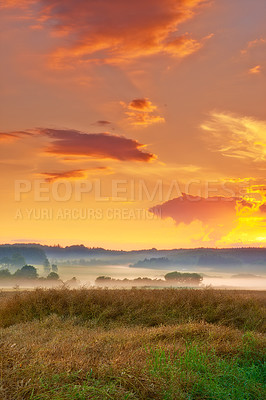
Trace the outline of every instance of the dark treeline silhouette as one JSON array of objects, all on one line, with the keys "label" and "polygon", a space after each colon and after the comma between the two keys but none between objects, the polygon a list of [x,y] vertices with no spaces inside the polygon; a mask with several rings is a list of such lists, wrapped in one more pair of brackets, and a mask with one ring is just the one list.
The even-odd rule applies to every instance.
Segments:
[{"label": "dark treeline silhouette", "polygon": [[13,245],[0,245],[0,264],[14,271],[16,268],[21,267],[26,264],[42,265],[47,258],[44,249],[39,245],[24,245],[17,244]]},{"label": "dark treeline silhouette", "polygon": [[167,274],[164,277],[164,279],[153,279],[146,277],[142,278],[140,277],[133,279],[115,279],[108,276],[100,276],[96,278],[95,282],[96,286],[113,287],[119,286],[126,287],[142,286],[147,287],[159,287],[188,286],[192,287],[198,286],[202,282],[203,278],[200,274],[196,273],[183,273],[175,271]]},{"label": "dark treeline silhouette", "polygon": [[135,268],[153,268],[151,267],[158,268],[168,267],[170,266],[174,263],[166,257],[154,257],[149,259],[147,258],[146,258],[135,263],[136,264],[131,264],[128,266]]},{"label": "dark treeline silhouette", "polygon": [[98,266],[105,265],[129,265],[134,268],[169,269],[179,269],[184,268],[192,270],[202,270],[206,268],[223,272],[248,273],[260,273],[265,272],[266,260],[266,248],[234,248],[224,249],[206,248],[184,249],[158,250],[154,248],[150,249],[133,251],[113,250],[108,250],[101,248],[86,247],[83,245],[77,245],[62,247],[58,246],[43,246],[39,244],[7,244],[5,245],[0,245],[0,263],[3,267],[7,267],[13,271],[26,264],[42,265],[46,268],[46,272],[51,271],[55,272],[49,264],[54,260],[55,264],[59,262],[68,265]]},{"label": "dark treeline silhouette", "polygon": [[60,279],[59,275],[55,272],[49,272],[49,273],[46,278],[42,277],[39,277],[37,270],[34,266],[30,265],[24,265],[21,269],[17,269],[13,274],[8,270],[10,269],[0,269],[0,280],[7,279],[21,280],[21,279],[25,280],[30,279],[38,280],[42,281],[46,279],[49,280],[58,280]]}]

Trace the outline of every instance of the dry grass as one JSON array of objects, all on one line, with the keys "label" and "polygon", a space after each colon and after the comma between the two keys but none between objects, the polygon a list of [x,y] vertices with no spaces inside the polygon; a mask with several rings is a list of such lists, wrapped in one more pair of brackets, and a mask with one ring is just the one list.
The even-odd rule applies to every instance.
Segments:
[{"label": "dry grass", "polygon": [[218,290],[169,289],[157,290],[119,290],[83,289],[79,290],[57,289],[44,290],[39,289],[31,292],[19,292],[11,296],[2,296],[0,303],[0,326],[5,327],[21,322],[25,322],[37,319],[41,320],[51,314],[56,314],[64,318],[76,316],[82,323],[86,322],[93,326],[106,326],[110,325],[123,326],[133,325],[156,326],[163,324],[172,324],[189,322],[193,321],[198,322],[204,321],[210,323],[221,324],[237,328],[265,332],[266,327],[265,322],[265,310],[266,298],[265,293],[228,291]]},{"label": "dry grass", "polygon": [[[124,291],[86,290],[68,291],[40,291],[3,296],[0,301],[1,341],[1,379],[0,398],[4,400],[31,400],[144,399],[181,399],[210,399],[261,400],[266,396],[261,381],[262,362],[264,358],[265,338],[263,334],[263,304],[265,300],[263,294],[206,291],[180,290],[145,291],[141,290]],[[234,386],[225,380],[235,377],[235,390],[228,392]],[[249,325],[253,333],[245,331]],[[218,383],[222,375],[223,381]]]}]

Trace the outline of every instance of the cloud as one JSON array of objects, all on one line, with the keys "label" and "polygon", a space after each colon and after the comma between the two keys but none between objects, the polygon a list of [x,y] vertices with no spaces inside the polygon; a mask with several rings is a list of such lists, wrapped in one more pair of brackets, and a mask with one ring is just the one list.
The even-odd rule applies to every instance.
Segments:
[{"label": "cloud", "polygon": [[156,123],[160,123],[165,122],[165,119],[164,118],[157,115],[151,115],[147,113],[142,113],[142,114],[134,112],[126,112],[128,119],[132,124],[133,125],[138,125],[145,126],[150,125]]},{"label": "cloud", "polygon": [[262,73],[264,68],[265,68],[266,62],[265,52],[266,42],[266,38],[261,37],[254,40],[248,42],[244,49],[241,50],[241,54],[245,59],[249,66],[253,64],[255,66],[253,67],[249,67],[248,72],[250,74],[254,75],[258,75]]},{"label": "cloud", "polygon": [[26,8],[35,3],[36,3],[36,0],[0,0],[0,9],[3,8]]},{"label": "cloud", "polygon": [[158,106],[153,105],[151,101],[150,101],[146,98],[138,98],[131,101],[128,106],[129,109],[133,110],[146,112],[150,112],[154,111],[157,107]]},{"label": "cloud", "polygon": [[249,50],[255,47],[260,47],[258,46],[266,45],[266,39],[264,38],[258,38],[254,40],[248,42],[245,48],[241,50],[242,55],[243,54],[247,54]]},{"label": "cloud", "polygon": [[110,125],[112,123],[110,121],[104,120],[100,120],[96,121],[95,125],[104,126]]},{"label": "cloud", "polygon": [[132,125],[136,125],[147,126],[156,123],[160,123],[165,122],[164,118],[154,112],[157,108],[157,106],[153,104],[148,98],[136,98],[127,104],[123,102],[119,103],[126,109],[125,113],[127,116],[129,121]]},{"label": "cloud", "polygon": [[249,69],[249,73],[252,74],[259,74],[261,73],[261,69],[262,69],[261,65],[258,65],[254,67]]},{"label": "cloud", "polygon": [[257,120],[251,117],[244,117],[226,113],[220,113],[214,112],[210,114],[210,119],[201,125],[201,127],[205,133],[204,137],[208,144],[211,150],[220,152],[225,157],[236,158],[243,161],[253,162],[265,170],[266,166],[266,121]]},{"label": "cloud", "polygon": [[266,213],[266,203],[262,204],[259,208],[261,212]]},{"label": "cloud", "polygon": [[236,215],[236,205],[238,201],[244,206],[250,207],[251,204],[236,197],[229,197],[217,196],[205,198],[198,196],[194,196],[183,193],[181,196],[151,208],[149,211],[159,215],[164,219],[170,217],[175,220],[176,224],[182,223],[189,224],[195,220],[199,220],[205,224],[207,224],[218,219],[223,221],[224,217],[234,219]]},{"label": "cloud", "polygon": [[24,136],[32,136],[32,134],[29,130],[29,132],[23,131],[18,131],[16,132],[0,132],[0,140],[5,141],[12,141],[18,139],[19,139]]},{"label": "cloud", "polygon": [[62,39],[52,55],[51,65],[58,68],[70,66],[72,62],[85,63],[91,62],[112,63],[128,62],[137,58],[161,54],[183,58],[199,50],[207,38],[199,39],[191,38],[189,34],[183,35],[178,34],[178,28],[181,23],[193,17],[199,6],[210,3],[210,0],[136,0],[131,2],[123,0],[103,0],[99,1],[89,0],[40,0],[30,1],[8,0],[9,7],[23,6],[28,5],[35,14],[33,29],[46,28],[55,36]]},{"label": "cloud", "polygon": [[45,151],[59,155],[70,155],[94,157],[101,159],[114,159],[124,161],[139,161],[148,162],[155,158],[155,155],[147,152],[142,151],[143,145],[137,141],[120,136],[107,133],[83,133],[79,131],[73,130],[45,129],[39,129],[40,133],[50,138],[52,140]]},{"label": "cloud", "polygon": [[69,170],[71,171],[57,172],[44,172],[40,174],[46,177],[46,181],[49,182],[53,182],[57,180],[63,179],[80,178],[85,178],[86,176],[86,170]]},{"label": "cloud", "polygon": [[200,50],[204,45],[206,41],[207,40],[213,37],[213,34],[208,35],[203,38],[199,41],[195,39],[191,38],[186,34],[179,37],[167,43],[166,50],[164,50],[172,54],[173,56],[184,57],[188,56]]},{"label": "cloud", "polygon": [[106,133],[86,133],[76,130],[64,129],[37,128],[26,131],[16,131],[8,133],[0,133],[0,139],[5,140],[7,138],[18,139],[24,136],[34,137],[35,139],[39,137],[41,147],[48,153],[67,156],[78,156],[102,159],[110,159],[124,161],[136,161],[149,162],[157,157],[153,154],[142,150],[145,146],[136,140],[125,138],[127,137]]},{"label": "cloud", "polygon": [[0,132],[0,140],[3,141],[11,141],[17,138],[18,138],[18,136],[14,134],[10,133],[6,133]]},{"label": "cloud", "polygon": [[252,203],[248,202],[237,197],[230,197],[216,196],[205,198],[198,196],[193,196],[188,194],[182,193],[182,196],[173,199],[149,209],[150,212],[161,217],[162,219],[171,218],[175,221],[177,225],[182,224],[188,225],[197,220],[201,222],[205,228],[205,232],[210,240],[218,240],[229,232],[235,226],[237,215],[237,207],[252,207]]},{"label": "cloud", "polygon": [[107,167],[102,166],[98,167],[93,167],[89,169],[85,169],[71,170],[59,172],[43,172],[37,175],[40,175],[46,177],[45,181],[49,182],[53,182],[57,180],[76,179],[84,179],[90,174],[100,173],[103,172],[109,171],[111,170]]}]

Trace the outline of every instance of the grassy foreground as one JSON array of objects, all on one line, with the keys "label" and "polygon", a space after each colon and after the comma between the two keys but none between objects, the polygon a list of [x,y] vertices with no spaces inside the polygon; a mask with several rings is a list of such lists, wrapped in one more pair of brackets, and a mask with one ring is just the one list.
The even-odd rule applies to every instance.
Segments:
[{"label": "grassy foreground", "polygon": [[266,395],[265,377],[265,293],[183,289],[179,290],[65,290],[38,290],[30,292],[8,294],[0,292],[0,329],[1,347],[0,398],[5,400],[27,399],[68,400],[107,399],[192,399],[233,399],[237,400],[264,399]]}]

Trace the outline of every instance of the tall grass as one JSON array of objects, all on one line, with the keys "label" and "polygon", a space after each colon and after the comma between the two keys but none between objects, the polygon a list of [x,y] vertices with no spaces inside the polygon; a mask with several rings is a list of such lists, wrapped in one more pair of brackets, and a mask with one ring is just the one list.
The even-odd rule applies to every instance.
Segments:
[{"label": "tall grass", "polygon": [[202,321],[230,326],[246,330],[256,330],[265,333],[265,297],[254,294],[246,294],[230,291],[181,289],[147,290],[107,290],[95,289],[89,290],[83,289],[75,290],[61,289],[63,290],[53,289],[48,290],[38,289],[32,292],[17,293],[0,300],[0,326],[7,327],[17,323],[31,321],[35,319],[41,320],[53,313],[63,318],[76,317],[81,323],[88,322],[90,326],[129,325],[157,326],[161,324],[173,324],[194,321]]}]

